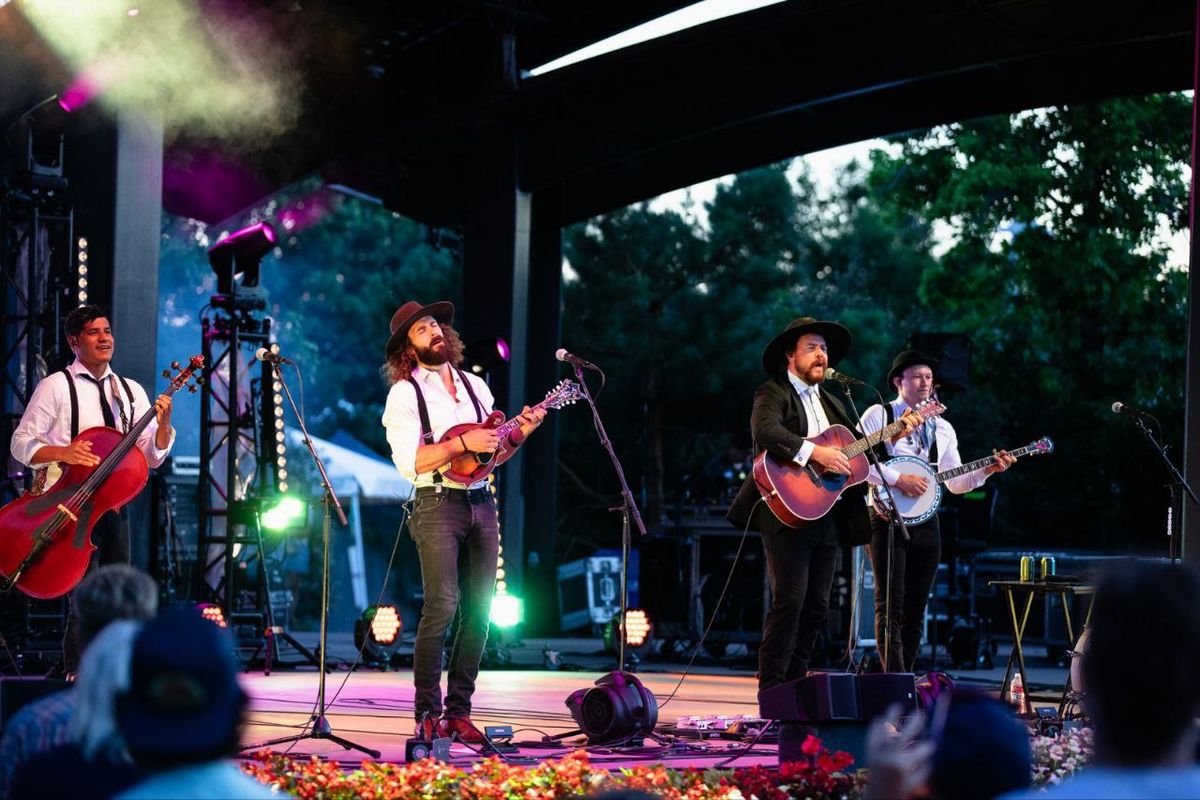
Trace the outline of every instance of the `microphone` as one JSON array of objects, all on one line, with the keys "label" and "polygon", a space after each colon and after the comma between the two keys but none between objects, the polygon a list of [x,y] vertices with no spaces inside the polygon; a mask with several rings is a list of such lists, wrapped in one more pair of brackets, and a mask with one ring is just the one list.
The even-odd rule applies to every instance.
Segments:
[{"label": "microphone", "polygon": [[293,365],[294,362],[278,354],[271,352],[267,347],[259,347],[255,353],[255,358],[259,361],[267,362],[276,365]]},{"label": "microphone", "polygon": [[1118,401],[1112,404],[1111,409],[1113,413],[1125,415],[1138,418],[1151,416],[1145,412],[1140,411]]},{"label": "microphone", "polygon": [[827,367],[824,371],[824,380],[828,381],[832,380],[844,384],[850,384],[867,386],[868,384],[862,381]]},{"label": "microphone", "polygon": [[569,352],[563,348],[559,348],[555,354],[556,359],[562,362],[568,363],[581,368],[586,368],[596,370],[600,370],[597,366]]}]

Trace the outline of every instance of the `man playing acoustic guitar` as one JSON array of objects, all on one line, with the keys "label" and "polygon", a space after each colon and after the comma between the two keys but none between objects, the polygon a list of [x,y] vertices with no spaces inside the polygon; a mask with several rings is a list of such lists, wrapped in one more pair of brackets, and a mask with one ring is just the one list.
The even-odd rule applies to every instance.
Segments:
[{"label": "man playing acoustic guitar", "polygon": [[[870,530],[864,500],[866,483],[850,486],[825,515],[790,528],[772,513],[750,475],[730,507],[728,519],[741,529],[749,525],[761,533],[772,597],[759,652],[759,691],[805,676],[828,607],[839,544],[865,544]],[[796,319],[764,349],[762,364],[770,378],[756,389],[750,425],[756,454],[766,450],[772,457],[803,467],[811,462],[820,466],[823,472],[850,475],[850,462],[840,449],[805,441],[835,424],[854,427],[840,402],[820,387],[827,369],[837,364],[846,353],[853,338],[847,328],[837,323],[803,317]],[[906,422],[906,431],[918,423],[915,415]]]},{"label": "man playing acoustic guitar", "polygon": [[[445,479],[440,469],[467,453],[490,454],[501,464],[542,422],[546,411],[524,407],[519,426],[502,444],[493,428],[476,428],[442,442],[443,433],[461,423],[483,423],[492,411],[493,397],[485,381],[458,368],[463,359],[463,343],[451,325],[455,308],[447,301],[424,306],[412,300],[399,308],[392,317],[384,370],[390,387],[382,420],[397,469],[416,485],[414,507],[409,524],[421,565],[424,601],[414,646],[415,713],[418,739],[455,735],[466,744],[481,744],[484,736],[470,721],[471,699],[485,646],[497,567],[499,527],[496,504],[486,478],[468,486]],[[444,718],[441,688],[442,657],[445,635],[460,604],[461,612],[450,655]]]},{"label": "man playing acoustic guitar", "polygon": [[[38,383],[9,444],[14,459],[37,470],[34,485],[35,494],[48,489],[61,473],[61,465],[97,466],[102,459],[91,451],[91,442],[75,440],[80,432],[101,425],[125,432],[151,407],[146,391],[136,381],[117,377],[110,365],[115,348],[115,339],[106,312],[96,305],[84,305],[71,311],[64,320],[64,334],[77,359],[65,369],[49,375]],[[89,571],[108,563],[130,563],[130,535],[128,521],[124,514],[108,513],[95,523],[92,536],[99,553],[88,564]],[[171,424],[171,396],[163,395],[155,400],[156,418],[139,435],[137,443],[151,469],[162,464],[174,443],[175,431]],[[69,599],[64,644],[64,665],[67,673],[73,673],[78,665],[77,621],[72,594]]]},{"label": "man playing acoustic guitar", "polygon": [[[940,557],[940,533],[936,513],[922,523],[908,526],[910,540],[903,540],[898,527],[894,529],[890,609],[886,606],[888,595],[888,520],[876,510],[873,499],[871,511],[871,537],[868,549],[875,578],[875,638],[885,672],[907,672],[913,669],[921,640],[923,618]],[[862,414],[863,433],[871,434],[933,395],[936,360],[915,350],[905,350],[895,358],[887,379],[899,394],[887,406],[873,405]],[[961,465],[956,432],[944,418],[936,418],[911,433],[902,434],[883,444],[889,456],[913,456],[935,465],[939,472]],[[1006,470],[1016,459],[1005,451],[997,451],[995,463],[982,470],[946,480],[945,485],[955,494],[963,494],[982,486],[990,474]],[[902,473],[883,464],[884,480],[897,492],[914,498],[931,488],[927,478]],[[872,485],[881,483],[873,466],[867,478]]]}]

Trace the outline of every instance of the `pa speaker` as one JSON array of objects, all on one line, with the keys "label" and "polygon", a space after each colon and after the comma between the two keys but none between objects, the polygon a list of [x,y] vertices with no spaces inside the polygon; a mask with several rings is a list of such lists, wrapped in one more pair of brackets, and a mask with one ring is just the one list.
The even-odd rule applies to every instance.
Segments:
[{"label": "pa speaker", "polygon": [[568,697],[565,702],[572,716],[591,744],[610,743],[629,739],[640,734],[651,734],[657,724],[658,708],[655,696],[630,672],[611,672],[596,680],[594,688],[577,690]]},{"label": "pa speaker", "polygon": [[846,673],[815,673],[804,678],[791,681],[760,691],[758,695],[761,718],[792,722],[818,722],[861,719],[855,675]]},{"label": "pa speaker", "polygon": [[862,718],[869,721],[883,714],[889,706],[897,703],[903,706],[903,712],[905,716],[917,710],[916,679],[913,673],[867,673],[858,676],[859,696]]}]

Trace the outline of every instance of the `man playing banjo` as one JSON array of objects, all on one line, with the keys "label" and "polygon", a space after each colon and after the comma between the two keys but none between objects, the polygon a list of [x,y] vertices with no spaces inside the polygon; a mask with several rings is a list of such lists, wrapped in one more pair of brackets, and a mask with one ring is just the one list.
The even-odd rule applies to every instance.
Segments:
[{"label": "man playing banjo", "polygon": [[[889,519],[875,508],[879,502],[871,492],[871,538],[868,548],[875,580],[875,637],[885,672],[912,672],[921,640],[923,618],[940,557],[940,537],[937,515],[931,512],[925,521],[907,525],[910,539],[905,541],[898,526],[893,530],[893,562],[889,580],[888,559]],[[901,497],[920,498],[937,490],[933,474],[961,466],[956,432],[947,420],[941,416],[884,444],[889,457],[911,456],[933,466],[927,476],[906,473],[883,463],[883,477],[899,502]],[[899,391],[897,397],[885,406],[873,405],[862,414],[862,432],[869,436],[933,395],[936,360],[915,350],[906,350],[895,357],[887,381]],[[1016,459],[1005,451],[997,451],[992,466],[944,481],[947,488],[958,495],[980,488],[991,473],[1005,471]],[[873,466],[867,480],[876,486],[882,482]],[[886,605],[890,589],[890,610]]]}]

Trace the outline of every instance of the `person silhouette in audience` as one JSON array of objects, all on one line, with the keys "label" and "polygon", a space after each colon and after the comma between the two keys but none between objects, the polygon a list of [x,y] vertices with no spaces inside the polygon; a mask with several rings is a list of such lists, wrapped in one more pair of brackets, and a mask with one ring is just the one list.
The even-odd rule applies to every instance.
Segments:
[{"label": "person silhouette in audience", "polygon": [[1072,798],[1200,798],[1200,767],[1196,764],[1197,716],[1200,712],[1200,572],[1188,565],[1127,562],[1111,570],[1098,585],[1091,617],[1091,631],[1081,667],[1084,710],[1094,726],[1094,761],[1070,778],[1044,792],[1016,794],[1013,798],[1046,798],[1050,800],[1068,800]]},{"label": "person silhouette in audience", "polygon": [[243,773],[231,759],[238,751],[247,697],[237,682],[237,666],[229,633],[203,618],[192,608],[169,608],[141,629],[132,647],[129,688],[118,696],[115,709],[118,728],[135,762],[147,772],[145,779],[114,796],[127,800],[170,800],[174,798],[274,798],[272,790]]},{"label": "person silhouette in audience", "polygon": [[[89,573],[78,586],[74,594],[78,621],[78,640],[83,654],[102,630],[110,623],[121,620],[145,620],[154,617],[158,604],[157,584],[144,572],[127,564],[116,563],[103,566]],[[6,723],[0,743],[0,800],[8,797],[12,777],[21,766],[40,754],[69,743],[69,722],[78,705],[80,694],[77,685],[42,698],[23,707]]]}]

